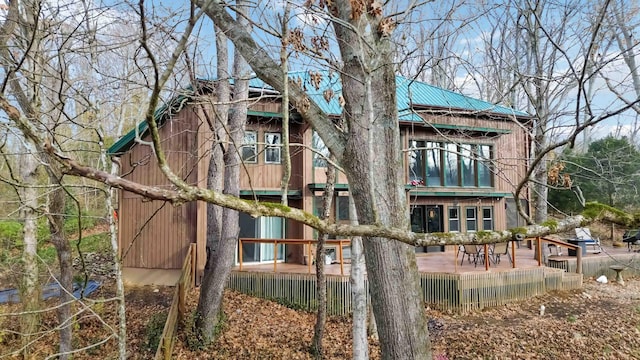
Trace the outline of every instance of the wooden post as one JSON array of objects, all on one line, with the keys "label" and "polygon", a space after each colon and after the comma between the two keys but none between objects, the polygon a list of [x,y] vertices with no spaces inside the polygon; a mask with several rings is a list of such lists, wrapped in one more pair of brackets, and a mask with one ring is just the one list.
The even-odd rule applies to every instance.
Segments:
[{"label": "wooden post", "polygon": [[239,242],[239,271],[242,271],[243,257],[243,247],[242,240],[240,237]]},{"label": "wooden post", "polygon": [[484,250],[485,266],[485,270],[488,271],[489,269],[489,261],[488,248],[488,244],[484,244]]},{"label": "wooden post", "polygon": [[536,237],[536,244],[538,252],[538,256],[537,260],[538,262],[538,266],[541,266],[542,264],[541,260],[542,258],[542,252],[541,239],[540,237]]},{"label": "wooden post", "polygon": [[577,265],[576,273],[581,274],[582,274],[582,249],[583,248],[579,247],[574,251],[576,251],[576,255]]},{"label": "wooden post", "polygon": [[309,240],[308,242],[307,240],[308,252],[308,273],[311,274],[311,270],[312,264],[313,259],[311,258],[312,254],[311,247],[311,241]]},{"label": "wooden post", "polygon": [[454,252],[454,272],[457,273],[457,258],[459,255],[459,245],[457,245]]},{"label": "wooden post", "polygon": [[341,275],[344,275],[344,268],[343,259],[342,240],[340,240],[338,246],[339,244],[338,254],[339,252],[340,265]]},{"label": "wooden post", "polygon": [[191,252],[191,283],[191,287],[195,287],[197,283],[198,285],[197,278],[199,269],[197,269],[197,245],[192,243],[190,248]]},{"label": "wooden post", "polygon": [[277,271],[277,239],[275,239],[274,244],[274,273],[278,272]]}]

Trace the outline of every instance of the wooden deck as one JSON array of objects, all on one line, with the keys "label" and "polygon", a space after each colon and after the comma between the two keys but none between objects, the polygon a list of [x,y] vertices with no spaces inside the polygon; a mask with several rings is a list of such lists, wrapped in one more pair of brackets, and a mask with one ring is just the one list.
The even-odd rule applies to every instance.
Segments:
[{"label": "wooden deck", "polygon": [[[616,277],[611,265],[624,266],[627,275],[640,275],[640,254],[621,248],[604,247],[600,254],[589,253],[581,257],[583,274],[577,274],[577,256],[567,256],[567,249],[563,249],[563,255],[559,256],[547,246],[542,247],[550,266],[539,265],[534,258],[534,249],[523,246],[515,249],[515,269],[504,254],[500,263],[492,264],[487,271],[481,262],[476,265],[465,260],[461,263],[462,255],[452,250],[440,253],[416,254],[423,301],[431,307],[445,311],[463,312],[508,304],[512,302],[526,300],[553,290],[573,290],[582,288],[583,279],[604,275],[612,280]],[[227,286],[231,289],[256,296],[292,304],[309,311],[314,311],[317,303],[315,268],[300,264],[277,263],[274,272],[274,263],[244,265],[241,272],[237,266],[232,271]],[[328,312],[333,315],[347,315],[351,313],[350,266],[347,259],[344,264],[325,265],[327,275]]]},{"label": "wooden deck", "polygon": [[[481,263],[474,265],[465,259],[461,266],[462,252],[456,255],[454,250],[437,253],[420,253],[416,254],[419,271],[425,273],[455,273],[459,274],[470,273],[486,272],[485,265]],[[308,265],[278,262],[274,269],[273,261],[259,264],[244,263],[241,271],[254,272],[271,272],[304,274],[315,273],[315,265],[310,267]],[[534,259],[534,249],[523,245],[515,248],[515,255],[516,269],[531,269],[539,267],[538,261]],[[640,259],[640,254],[628,251],[626,247],[618,248],[604,246],[601,254],[588,254],[583,256],[583,261],[590,261],[589,259],[601,258],[623,254],[635,254]],[[348,259],[342,264],[335,262],[330,265],[325,265],[325,271],[327,275],[350,275],[350,264]],[[500,264],[490,263],[488,272],[507,271],[513,268],[507,256],[503,255]],[[554,251],[550,250],[547,246],[543,246],[543,250],[547,255],[548,259],[559,261],[575,262],[576,257],[567,257],[567,250],[563,249],[563,256],[556,256]],[[240,271],[239,266],[235,266],[233,271]]]}]

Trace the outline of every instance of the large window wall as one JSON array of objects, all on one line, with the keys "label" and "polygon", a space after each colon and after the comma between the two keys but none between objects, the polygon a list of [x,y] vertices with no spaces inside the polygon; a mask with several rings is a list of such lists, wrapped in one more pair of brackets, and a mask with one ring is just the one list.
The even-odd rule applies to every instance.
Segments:
[{"label": "large window wall", "polygon": [[416,186],[447,187],[494,187],[493,173],[491,169],[491,161],[493,157],[492,145],[452,143],[417,140],[411,140],[408,155],[408,177],[411,184]]}]

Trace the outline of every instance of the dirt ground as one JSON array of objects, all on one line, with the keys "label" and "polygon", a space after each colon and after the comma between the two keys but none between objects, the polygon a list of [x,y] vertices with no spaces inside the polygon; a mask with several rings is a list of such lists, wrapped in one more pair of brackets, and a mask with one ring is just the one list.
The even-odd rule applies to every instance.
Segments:
[{"label": "dirt ground", "polygon": [[[640,359],[640,279],[627,279],[626,287],[613,283],[601,284],[587,278],[581,291],[551,293],[505,306],[463,315],[449,314],[427,309],[434,353],[441,359]],[[211,347],[203,351],[188,351],[184,332],[177,341],[173,359],[312,359],[309,348],[313,332],[314,314],[296,311],[276,303],[228,291],[225,296],[225,308],[226,318],[221,335]],[[128,345],[131,359],[150,359],[154,351],[148,347],[149,339],[161,332],[161,318],[170,305],[172,288],[137,287],[127,289]],[[79,348],[106,339],[115,325],[114,306],[112,302],[92,304],[93,313],[85,312],[76,317],[74,347]],[[348,359],[351,355],[350,332],[350,318],[338,317],[329,319],[325,339],[326,359]],[[0,357],[11,356],[11,351],[18,348],[20,341],[18,331],[19,307],[14,305],[0,305]],[[39,335],[32,348],[34,360],[44,358],[55,351],[56,338],[53,331]],[[113,339],[103,344],[75,355],[75,359],[116,358],[116,344]],[[48,311],[42,315],[42,330],[53,330],[56,324],[54,311]],[[107,300],[113,296],[112,285],[108,283],[92,296],[93,300]],[[371,359],[379,359],[379,350],[377,343],[371,339]],[[193,310],[197,301],[198,288],[190,292],[189,307]],[[545,305],[545,314],[540,316],[540,306]],[[56,304],[53,299],[45,304],[52,307]]]}]

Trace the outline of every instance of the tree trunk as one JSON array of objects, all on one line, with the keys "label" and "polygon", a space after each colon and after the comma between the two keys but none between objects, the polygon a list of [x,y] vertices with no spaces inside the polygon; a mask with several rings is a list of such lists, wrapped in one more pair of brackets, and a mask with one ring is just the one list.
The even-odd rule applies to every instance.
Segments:
[{"label": "tree trunk", "polygon": [[[343,163],[358,211],[359,224],[380,224],[405,229],[409,227],[404,186],[402,161],[396,102],[395,74],[391,59],[391,49],[388,40],[380,39],[373,55],[366,50],[350,46],[360,43],[352,30],[336,26],[336,32],[341,41],[342,56],[346,60],[343,71],[342,82],[345,101],[344,112],[349,128]],[[364,249],[373,307],[380,338],[380,345],[384,359],[431,359],[431,347],[420,287],[414,247],[387,238],[369,237],[364,239]],[[374,62],[371,54],[380,66],[367,71]]]},{"label": "tree trunk", "polygon": [[31,347],[28,345],[39,324],[39,317],[37,312],[39,305],[40,293],[38,277],[39,275],[37,259],[37,215],[35,209],[38,209],[38,193],[37,188],[33,187],[37,181],[37,172],[38,162],[33,154],[28,150],[23,147],[24,151],[20,156],[19,167],[19,172],[25,186],[19,189],[21,200],[21,217],[23,220],[23,234],[24,248],[22,258],[24,274],[22,278],[21,297],[25,314],[21,318],[21,329],[23,345],[23,358],[28,359]]},{"label": "tree trunk", "polygon": [[[226,143],[227,135],[224,130],[227,125],[228,119],[228,103],[230,99],[230,87],[228,67],[228,54],[227,39],[223,32],[219,29],[215,27],[217,55],[217,65],[218,81],[216,85],[216,97],[217,104],[214,105],[214,118],[206,117],[209,123],[209,127],[214,136],[212,144],[207,176],[207,188],[216,191],[221,192],[224,187],[224,147]],[[209,203],[207,205],[207,233],[206,238],[207,243],[206,247],[207,257],[205,268],[209,267],[216,251],[221,234],[222,212],[222,207]],[[205,116],[208,116],[208,111],[204,110]]]},{"label": "tree trunk", "polygon": [[[222,212],[221,233],[214,256],[207,260],[209,267],[204,274],[197,311],[196,322],[196,329],[201,341],[206,344],[211,341],[221,313],[224,287],[232,267],[239,233],[239,212],[225,207]],[[241,164],[240,149],[244,136],[244,128],[247,116],[248,81],[250,74],[247,63],[238,52],[235,52],[233,73],[234,83],[232,112],[229,117],[227,129],[229,141],[224,156],[225,171],[224,176],[224,193],[238,197],[240,190],[240,168]],[[245,1],[237,1],[237,8],[239,12],[245,13],[247,4]],[[238,15],[238,22],[243,26],[249,28],[249,23],[244,16]]]},{"label": "tree trunk", "polygon": [[[353,337],[353,360],[366,360],[369,358],[367,330],[367,322],[368,308],[367,293],[365,285],[365,262],[362,245],[362,237],[356,236],[351,238],[351,262],[350,279],[352,298],[353,320],[352,339]],[[350,221],[352,225],[358,225],[355,203],[351,194],[349,197],[349,211]]]},{"label": "tree trunk", "polygon": [[281,181],[281,203],[288,206],[288,192],[291,175],[291,162],[289,142],[289,103],[288,80],[288,52],[287,48],[288,42],[288,25],[291,3],[287,2],[285,6],[281,27],[283,40],[281,45],[280,54],[281,65],[284,88],[282,92],[282,102],[281,106],[282,110],[282,147],[283,173]]},{"label": "tree trunk", "polygon": [[[61,288],[60,297],[60,305],[57,310],[57,314],[59,325],[59,359],[69,359],[72,348],[72,331],[71,302],[73,298],[73,272],[71,250],[64,231],[64,214],[66,193],[61,184],[59,183],[60,179],[53,175],[51,169],[49,169],[50,184],[56,187],[49,194],[48,220],[51,237],[51,242],[55,245],[60,271],[60,275],[58,279]],[[80,210],[78,207],[78,216],[80,216]],[[48,166],[52,166],[50,161]]]},{"label": "tree trunk", "polygon": [[[314,336],[312,342],[312,348],[316,358],[319,359],[324,359],[323,346],[323,337],[325,328],[327,308],[327,295],[325,265],[325,256],[326,252],[325,243],[328,238],[327,233],[320,233],[318,236],[318,242],[316,250],[316,284],[318,307],[316,321],[314,328]],[[322,214],[318,214],[323,221],[329,218],[333,202],[334,192],[334,188],[336,177],[336,168],[328,163],[326,170],[326,186],[322,197],[323,201]],[[331,156],[331,162],[336,160]]]},{"label": "tree trunk", "polygon": [[[117,226],[117,219],[116,210],[113,204],[113,198],[117,195],[113,188],[109,187],[106,189],[105,206],[108,216],[111,251],[114,263],[113,263],[116,288],[118,327],[118,360],[127,360],[127,337],[126,314],[126,309],[124,283],[122,275],[122,261],[119,250]],[[106,152],[106,148],[102,148],[100,159],[103,168],[108,168]],[[110,172],[113,176],[119,173],[119,164],[116,162],[112,162]],[[100,127],[100,136],[103,138],[104,130]],[[121,133],[115,134],[120,137]],[[121,119],[120,123],[124,122]]]}]

